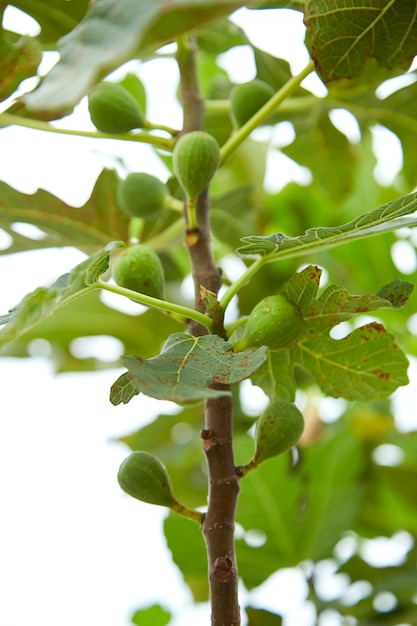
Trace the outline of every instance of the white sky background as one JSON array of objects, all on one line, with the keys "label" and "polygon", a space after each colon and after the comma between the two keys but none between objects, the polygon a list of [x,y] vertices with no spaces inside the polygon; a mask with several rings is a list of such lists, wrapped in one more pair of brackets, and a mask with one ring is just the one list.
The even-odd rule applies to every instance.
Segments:
[{"label": "white sky background", "polygon": [[[160,601],[168,608],[181,609],[180,626],[209,622],[207,607],[188,609],[190,598],[180,583],[181,576],[171,563],[160,528],[164,510],[134,500],[122,493],[116,479],[118,467],[128,453],[127,448],[112,441],[117,436],[135,430],[161,409],[161,405],[142,396],[126,406],[112,407],[108,399],[110,386],[122,370],[90,374],[63,374],[55,377],[49,362],[41,357],[28,360],[0,359],[2,390],[0,429],[0,626],[23,626],[29,623],[44,626],[127,626],[134,609]],[[33,193],[40,186],[77,207],[85,203],[101,168],[117,166],[114,158],[122,154],[128,167],[137,168],[141,156],[146,170],[166,178],[163,167],[148,147],[107,140],[93,141],[83,138],[67,137],[13,127],[1,130],[0,178],[24,193]],[[0,257],[0,313],[4,313],[29,291],[42,284],[47,284],[79,262],[82,256],[78,251],[65,249]],[[245,29],[254,44],[290,61],[295,72],[307,63],[307,54],[302,43],[304,30],[300,14],[289,12],[278,24],[275,12],[265,11],[257,13],[241,10],[236,15],[236,22]],[[178,84],[172,62],[155,61],[140,68],[139,74],[149,89],[149,117],[177,127],[181,124],[180,110],[174,99],[170,105],[167,93],[174,93]],[[276,588],[267,601],[272,610],[287,607],[288,613],[285,626],[309,626],[315,623],[309,607],[301,609],[288,608],[288,598],[280,597]],[[278,188],[300,173],[287,159],[276,154],[271,162],[266,184]],[[224,60],[225,68],[234,67],[233,79],[241,83],[254,77],[253,61],[244,49],[229,54]],[[84,100],[65,124],[75,128],[91,128]],[[299,576],[293,572],[294,580],[285,586],[294,589],[295,602],[304,598],[307,592]],[[387,164],[381,158],[379,168],[391,177],[401,162]],[[318,78],[310,77],[304,85],[324,90]],[[9,11],[10,27],[18,22],[25,26],[17,14]],[[401,391],[410,407],[411,388]],[[272,173],[281,171],[280,181]],[[394,141],[390,153],[398,149]]]}]

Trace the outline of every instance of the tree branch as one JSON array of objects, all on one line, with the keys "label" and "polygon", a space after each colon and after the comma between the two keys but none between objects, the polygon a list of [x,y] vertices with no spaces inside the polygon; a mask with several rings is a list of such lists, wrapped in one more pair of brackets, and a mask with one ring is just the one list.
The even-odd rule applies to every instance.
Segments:
[{"label": "tree branch", "polygon": [[[213,626],[240,626],[240,611],[238,601],[238,574],[234,543],[234,525],[239,486],[239,482],[234,462],[232,435],[232,396],[223,396],[219,398],[207,400],[205,404],[205,428],[200,432],[208,465],[209,483],[208,509],[202,524],[208,558],[208,573]],[[207,188],[196,199],[196,227],[187,226],[185,239],[192,265],[195,295],[195,310],[206,314],[206,301],[204,294],[208,291],[216,297],[221,285],[221,270],[215,264],[211,245],[209,196]],[[195,59],[195,46],[181,38],[177,55],[181,80],[181,92],[184,111],[183,133],[202,129],[203,113],[203,102],[199,90]],[[225,338],[223,312],[220,307],[215,310],[221,315],[215,319],[213,331]],[[195,336],[206,334],[208,329],[191,319],[188,330]],[[227,386],[220,387],[229,391]]]}]

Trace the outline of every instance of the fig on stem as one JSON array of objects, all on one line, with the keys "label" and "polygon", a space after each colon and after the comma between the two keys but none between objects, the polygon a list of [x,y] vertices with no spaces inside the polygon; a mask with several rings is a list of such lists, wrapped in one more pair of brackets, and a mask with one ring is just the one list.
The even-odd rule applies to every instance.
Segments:
[{"label": "fig on stem", "polygon": [[213,136],[203,131],[192,131],[181,136],[175,145],[173,153],[173,166],[174,172],[179,182],[187,195],[189,201],[194,202],[199,193],[205,189],[213,177],[219,165],[220,159],[220,152],[218,144]]},{"label": "fig on stem", "polygon": [[149,453],[142,451],[133,451],[122,463],[118,472],[118,481],[121,488],[129,495],[141,501],[170,508],[173,508],[178,504],[173,495],[171,482],[165,466],[155,457]]},{"label": "fig on stem", "polygon": [[269,296],[260,301],[251,312],[248,318],[242,339],[235,344],[234,351],[239,352],[264,345],[268,346],[271,349],[281,349],[288,348],[297,343],[303,336],[305,329],[305,324],[301,313],[297,305],[282,295],[278,294]]},{"label": "fig on stem", "polygon": [[164,183],[158,178],[152,175],[142,172],[134,172],[128,174],[126,178],[120,182],[117,191],[117,200],[122,211],[127,215],[131,217],[149,218],[157,215],[163,210],[168,191]]},{"label": "fig on stem", "polygon": [[144,115],[136,99],[121,85],[109,82],[103,81],[93,88],[88,98],[88,108],[92,122],[100,132],[111,134],[119,134],[128,132],[133,129],[142,127],[145,122]]},{"label": "fig on stem", "polygon": [[249,82],[237,85],[232,89],[231,96],[231,109],[233,118],[238,128],[242,126],[260,109],[268,102],[275,92],[271,85],[258,79],[255,79]]},{"label": "fig on stem", "polygon": [[254,464],[256,465],[267,459],[280,455],[290,450],[299,441],[304,429],[304,419],[302,414],[297,407],[293,403],[274,398],[258,420],[255,433],[255,447]]},{"label": "fig on stem", "polygon": [[141,244],[134,244],[124,249],[112,260],[111,267],[112,277],[119,286],[159,299],[164,299],[164,292],[165,284],[163,268],[158,256],[153,250]]}]

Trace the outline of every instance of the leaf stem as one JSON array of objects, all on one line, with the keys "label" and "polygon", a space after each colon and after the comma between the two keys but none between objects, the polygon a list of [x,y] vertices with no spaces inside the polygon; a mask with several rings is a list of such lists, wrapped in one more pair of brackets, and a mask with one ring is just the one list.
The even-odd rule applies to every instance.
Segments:
[{"label": "leaf stem", "polygon": [[202,523],[204,517],[204,513],[191,509],[189,509],[178,502],[172,507],[173,511],[187,518],[200,524]]},{"label": "leaf stem", "polygon": [[47,122],[42,121],[6,113],[0,114],[0,128],[8,126],[15,125],[42,131],[64,135],[76,136],[99,139],[112,139],[137,142],[150,144],[157,148],[161,148],[165,150],[171,151],[175,143],[173,139],[157,136],[146,132],[117,134],[111,135],[97,131],[85,131],[59,128],[54,126]]},{"label": "leaf stem", "polygon": [[268,256],[261,256],[256,259],[247,269],[227,290],[224,294],[220,301],[220,305],[223,310],[225,310],[233,298],[238,292],[254,275],[261,267],[265,263],[267,262]]},{"label": "leaf stem", "polygon": [[211,330],[213,326],[213,322],[209,317],[202,313],[181,305],[155,298],[132,290],[108,283],[100,279],[93,285],[110,292],[127,297],[139,303],[149,307],[154,308],[181,318],[185,323],[189,318]]},{"label": "leaf stem", "polygon": [[238,130],[234,133],[222,147],[220,152],[221,154],[221,164],[232,154],[237,150],[237,149],[250,134],[277,109],[278,106],[285,100],[298,88],[300,84],[315,68],[314,62],[311,60],[303,70],[297,75],[293,77],[254,115]]}]

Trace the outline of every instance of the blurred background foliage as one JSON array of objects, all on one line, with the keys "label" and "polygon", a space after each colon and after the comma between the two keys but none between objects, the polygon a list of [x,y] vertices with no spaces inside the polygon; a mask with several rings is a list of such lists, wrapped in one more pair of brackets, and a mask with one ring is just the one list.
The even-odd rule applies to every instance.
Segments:
[{"label": "blurred background foliage", "polygon": [[[262,584],[280,568],[296,568],[305,578],[317,614],[340,615],[340,624],[381,625],[416,624],[417,614],[416,575],[417,497],[417,436],[415,426],[398,428],[395,405],[390,401],[325,404],[310,380],[300,371],[297,402],[304,412],[307,428],[296,455],[269,460],[243,480],[238,512],[237,550],[242,584],[249,591]],[[315,226],[336,226],[417,187],[417,141],[416,72],[412,70],[389,81],[389,93],[382,90],[391,76],[387,72],[375,73],[370,66],[360,80],[331,83],[324,98],[302,88],[223,165],[211,187],[213,247],[217,261],[223,268],[225,281],[233,282],[236,270],[249,262],[235,256],[241,237],[252,234],[269,235],[280,231],[294,237]],[[74,350],[74,341],[106,336],[120,340],[120,353],[156,356],[168,335],[184,329],[179,323],[154,311],[121,312],[93,293],[71,303],[2,350],[2,356],[28,357],[38,351],[49,354],[57,372],[80,371],[88,372],[117,366],[117,361],[85,356]],[[0,254],[71,245],[88,254],[114,239],[128,240],[130,226],[116,204],[116,189],[119,178],[116,168],[103,170],[86,205],[75,209],[42,189],[33,195],[22,194],[5,183],[0,183],[0,227],[12,238],[11,245]],[[346,245],[310,258],[287,260],[264,266],[255,279],[240,292],[235,315],[247,314],[263,296],[277,292],[302,264],[312,263],[324,268],[327,282],[344,285],[350,293],[376,293],[382,286],[398,278],[417,282],[416,234],[409,229]],[[222,145],[234,129],[228,100],[234,83],[220,60],[223,54],[242,46],[251,48],[258,78],[278,89],[291,77],[290,64],[255,47],[243,30],[221,14],[230,12],[212,3],[220,18],[210,23],[206,12],[200,19],[197,33],[199,82],[207,102],[204,126]],[[203,423],[202,406],[178,407],[176,415],[159,415],[155,420],[120,439],[132,450],[146,450],[161,458],[170,473],[177,498],[188,506],[204,506],[207,495],[207,478],[199,434]],[[21,63],[12,62],[19,81],[35,74],[40,51],[55,50],[60,37],[71,31],[86,14],[87,1],[22,2],[10,3],[35,18],[42,28],[29,49],[21,44]],[[197,526],[171,513],[163,525],[168,547],[197,603],[207,600],[205,548]],[[180,236],[157,246],[166,272],[168,297],[192,307],[191,292],[183,287],[189,282],[190,265]],[[257,412],[248,400],[248,386],[234,385],[236,454],[238,463],[246,463],[253,452],[252,426]],[[378,311],[377,317],[394,333],[400,346],[412,358],[417,356],[416,294],[403,309]],[[402,149],[402,167],[386,182],[376,175],[375,124],[394,133]],[[290,159],[303,169],[304,182],[289,182],[281,189],[264,181],[274,181],[273,156]],[[245,609],[250,626],[281,624],[281,617],[251,604],[250,595]],[[146,224],[143,233],[144,243],[158,237],[179,218],[171,213]],[[138,611],[132,623],[165,625],[171,617],[160,606]],[[19,234],[12,226],[18,221],[38,227],[45,235],[36,241]],[[303,2],[264,2],[258,8],[303,8]],[[8,109],[30,119],[35,116],[18,102]],[[141,63],[170,53],[158,52],[159,40]],[[343,111],[353,125],[342,125],[333,112]],[[3,100],[12,95],[17,85],[12,81],[2,92]],[[178,12],[178,33],[188,27],[184,15]],[[14,33],[1,32],[3,46],[9,45]],[[155,150],[162,163],[170,165],[167,153]],[[0,73],[11,70],[5,61],[0,61]],[[281,143],[281,131],[294,137]],[[171,193],[180,196],[172,179]]]}]

